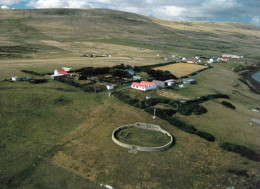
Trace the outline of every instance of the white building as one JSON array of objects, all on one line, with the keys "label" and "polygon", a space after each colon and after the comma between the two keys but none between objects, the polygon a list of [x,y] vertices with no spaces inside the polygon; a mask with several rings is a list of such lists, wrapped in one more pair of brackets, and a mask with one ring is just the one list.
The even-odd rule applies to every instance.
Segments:
[{"label": "white building", "polygon": [[10,79],[13,81],[20,81],[20,77],[16,76],[14,76]]},{"label": "white building", "polygon": [[141,81],[140,83],[134,82],[131,84],[131,88],[144,91],[153,90],[157,88],[157,85],[154,83],[153,82]]}]

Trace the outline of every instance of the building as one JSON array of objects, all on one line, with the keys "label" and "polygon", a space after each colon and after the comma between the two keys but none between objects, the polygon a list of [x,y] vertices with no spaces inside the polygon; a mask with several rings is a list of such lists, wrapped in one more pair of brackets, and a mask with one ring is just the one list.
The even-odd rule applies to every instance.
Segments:
[{"label": "building", "polygon": [[215,57],[211,58],[210,58],[208,62],[209,63],[219,63],[221,60],[217,58],[213,58]]},{"label": "building", "polygon": [[176,82],[176,80],[172,79],[168,80],[166,80],[165,83],[167,83],[167,86],[173,86]]},{"label": "building", "polygon": [[195,84],[196,82],[196,80],[191,78],[184,78],[183,81],[184,84]]},{"label": "building", "polygon": [[64,67],[61,68],[67,72],[72,70],[72,68]]},{"label": "building", "polygon": [[107,89],[108,90],[110,90],[114,89],[114,85],[112,84],[108,84],[106,85]]},{"label": "building", "polygon": [[236,55],[232,54],[222,54],[222,58],[225,58],[223,57],[228,58],[243,58],[243,56]]},{"label": "building", "polygon": [[11,79],[11,80],[17,82],[15,81],[20,81],[20,77],[16,76],[13,76]]},{"label": "building", "polygon": [[222,57],[221,60],[223,62],[228,62],[228,58],[226,57]]},{"label": "building", "polygon": [[54,76],[61,76],[68,75],[68,73],[63,69],[55,69],[54,72]]},{"label": "building", "polygon": [[190,59],[185,61],[188,63],[192,63],[196,64],[202,62],[198,59]]},{"label": "building", "polygon": [[153,90],[157,88],[157,86],[154,82],[142,81],[140,83],[134,82],[131,84],[131,88],[144,91]]},{"label": "building", "polygon": [[130,75],[134,75],[135,73],[133,69],[126,69],[122,71],[128,72]]},{"label": "building", "polygon": [[133,76],[133,80],[142,80],[142,77],[138,75],[134,75],[136,76]]},{"label": "building", "polygon": [[60,77],[67,76],[69,75],[65,70],[60,68],[61,69],[56,69],[55,68],[54,73],[55,74],[51,75],[52,80],[53,79],[56,77]]},{"label": "building", "polygon": [[157,80],[153,80],[152,82],[156,84],[158,87],[163,88],[167,87],[167,83],[163,81]]}]

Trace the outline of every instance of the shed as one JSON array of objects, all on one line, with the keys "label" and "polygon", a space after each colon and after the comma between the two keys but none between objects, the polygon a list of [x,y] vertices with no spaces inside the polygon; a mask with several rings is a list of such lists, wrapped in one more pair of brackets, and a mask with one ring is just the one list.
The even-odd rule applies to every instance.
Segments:
[{"label": "shed", "polygon": [[156,80],[151,81],[157,85],[157,86],[161,88],[165,88],[167,85],[168,84],[164,81]]},{"label": "shed", "polygon": [[15,81],[20,81],[20,77],[16,76],[13,76],[11,79],[11,80],[17,82]]},{"label": "shed", "polygon": [[141,80],[142,78],[142,77],[138,75],[134,75],[136,76],[133,76],[133,80]]},{"label": "shed", "polygon": [[195,84],[196,82],[196,80],[191,78],[184,78],[183,81],[184,84]]}]

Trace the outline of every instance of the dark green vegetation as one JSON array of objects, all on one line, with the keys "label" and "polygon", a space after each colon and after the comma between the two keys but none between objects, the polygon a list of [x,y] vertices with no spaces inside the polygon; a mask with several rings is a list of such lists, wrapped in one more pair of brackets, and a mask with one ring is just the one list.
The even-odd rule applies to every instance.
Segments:
[{"label": "dark green vegetation", "polygon": [[237,108],[230,103],[225,101],[223,101],[220,103],[227,107],[231,109],[235,109]]},{"label": "dark green vegetation", "polygon": [[255,152],[252,150],[244,146],[230,143],[226,142],[227,143],[219,144],[221,145],[219,146],[225,150],[237,153],[244,157],[248,158],[248,159],[256,161],[260,161],[260,155]]},{"label": "dark green vegetation", "polygon": [[151,130],[142,129],[133,127],[134,128],[129,128],[121,130],[116,134],[116,138],[121,142],[128,144],[141,146],[146,147],[155,147],[162,146],[166,144],[170,141],[170,138],[166,135],[160,132]]}]

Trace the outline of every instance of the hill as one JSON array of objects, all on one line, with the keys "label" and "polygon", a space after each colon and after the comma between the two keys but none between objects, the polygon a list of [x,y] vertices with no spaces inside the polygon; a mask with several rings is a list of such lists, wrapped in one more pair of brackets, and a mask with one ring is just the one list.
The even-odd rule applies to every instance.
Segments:
[{"label": "hill", "polygon": [[[72,52],[76,52],[83,51],[82,47],[71,44],[65,47],[64,43],[75,42],[85,42],[94,41],[131,46],[144,47],[150,49],[154,49],[184,54],[187,52],[194,54],[212,55],[215,56],[225,52],[238,54],[242,54],[247,57],[255,57],[260,51],[260,47],[258,42],[260,38],[260,28],[255,26],[239,23],[224,23],[202,22],[192,22],[172,21],[152,18],[135,14],[105,9],[86,9],[82,10],[70,9],[42,9],[40,10],[1,10],[0,17],[2,27],[0,28],[2,45],[6,44],[12,46],[22,45],[37,45],[40,50],[45,50],[44,46],[59,48]],[[50,40],[60,44],[49,43],[47,44],[42,40]],[[30,46],[26,50],[32,50]],[[57,52],[58,49],[51,49]]]}]

